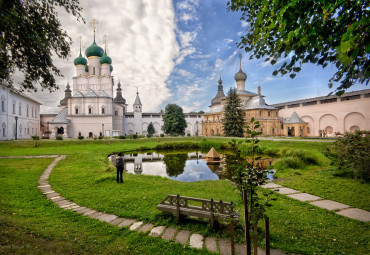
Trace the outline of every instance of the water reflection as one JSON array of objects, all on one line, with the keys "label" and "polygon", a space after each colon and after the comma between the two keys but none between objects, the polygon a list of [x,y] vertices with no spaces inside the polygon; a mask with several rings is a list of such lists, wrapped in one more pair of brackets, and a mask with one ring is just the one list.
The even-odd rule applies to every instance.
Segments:
[{"label": "water reflection", "polygon": [[[191,182],[209,180],[213,180],[226,179],[230,180],[234,173],[232,167],[235,163],[235,159],[232,155],[226,154],[222,154],[224,161],[221,163],[208,163],[202,159],[206,156],[199,152],[172,154],[164,154],[154,153],[146,153],[130,154],[124,155],[125,163],[125,170],[130,173],[135,174],[140,174],[160,176],[169,178],[175,180],[186,182]],[[274,159],[270,158],[264,158],[256,162],[264,169],[271,166]],[[273,175],[267,176],[273,179]]]}]

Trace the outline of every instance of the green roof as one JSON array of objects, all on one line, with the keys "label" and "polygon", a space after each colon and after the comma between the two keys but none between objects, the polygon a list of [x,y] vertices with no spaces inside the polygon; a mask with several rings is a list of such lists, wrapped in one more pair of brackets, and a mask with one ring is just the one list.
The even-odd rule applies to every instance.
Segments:
[{"label": "green roof", "polygon": [[92,57],[90,56],[102,57],[104,53],[103,49],[95,43],[95,40],[92,45],[91,45],[85,50],[85,54],[87,58]]},{"label": "green roof", "polygon": [[112,59],[104,53],[104,54],[100,59],[100,64],[110,64],[112,63]]},{"label": "green roof", "polygon": [[87,60],[83,57],[82,58],[81,51],[79,57],[78,57],[74,59],[74,63],[75,67],[77,65],[85,65],[87,64]]}]

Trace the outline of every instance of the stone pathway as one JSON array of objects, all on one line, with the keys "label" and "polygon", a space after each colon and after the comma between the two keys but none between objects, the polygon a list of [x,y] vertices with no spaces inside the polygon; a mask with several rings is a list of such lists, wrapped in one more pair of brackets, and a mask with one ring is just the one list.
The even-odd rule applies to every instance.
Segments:
[{"label": "stone pathway", "polygon": [[354,219],[365,222],[370,222],[370,212],[361,209],[355,208],[350,208],[350,206],[330,200],[324,199],[323,198],[306,193],[303,193],[297,190],[287,188],[275,183],[270,182],[260,187],[270,189],[280,194],[286,195],[291,198],[304,202],[308,202],[312,205],[335,212],[335,213],[349,218]]}]

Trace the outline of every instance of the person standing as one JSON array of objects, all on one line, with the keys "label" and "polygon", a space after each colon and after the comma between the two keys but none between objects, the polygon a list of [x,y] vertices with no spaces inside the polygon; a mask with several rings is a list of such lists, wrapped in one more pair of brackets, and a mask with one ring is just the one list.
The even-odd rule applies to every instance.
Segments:
[{"label": "person standing", "polygon": [[117,177],[116,179],[117,183],[123,183],[123,177],[122,177],[124,166],[124,160],[122,156],[122,153],[120,152],[117,157],[116,160]]}]

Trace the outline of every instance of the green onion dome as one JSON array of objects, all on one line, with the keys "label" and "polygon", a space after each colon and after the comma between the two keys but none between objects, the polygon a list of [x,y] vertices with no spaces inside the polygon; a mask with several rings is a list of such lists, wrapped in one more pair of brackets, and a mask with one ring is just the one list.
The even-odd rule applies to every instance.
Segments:
[{"label": "green onion dome", "polygon": [[110,70],[112,73],[113,69],[113,66],[111,64],[110,66]]},{"label": "green onion dome", "polygon": [[87,64],[85,67],[85,72],[88,72],[89,70],[89,68]]},{"label": "green onion dome", "polygon": [[88,58],[92,56],[101,57],[103,56],[104,52],[102,48],[95,43],[95,39],[93,43],[93,44],[88,47],[85,52],[86,57]]},{"label": "green onion dome", "polygon": [[74,60],[74,64],[75,66],[80,65],[85,65],[87,64],[87,60],[83,57],[82,58],[81,51],[79,57],[75,58]]},{"label": "green onion dome", "polygon": [[110,64],[112,63],[112,59],[104,53],[104,54],[100,59],[100,64]]}]

